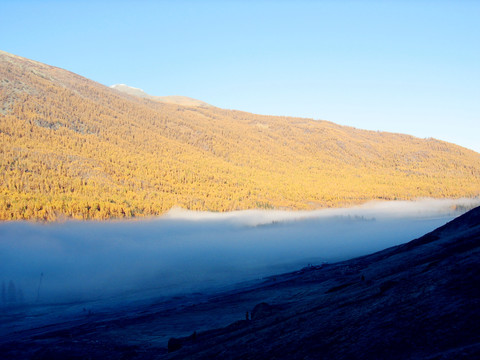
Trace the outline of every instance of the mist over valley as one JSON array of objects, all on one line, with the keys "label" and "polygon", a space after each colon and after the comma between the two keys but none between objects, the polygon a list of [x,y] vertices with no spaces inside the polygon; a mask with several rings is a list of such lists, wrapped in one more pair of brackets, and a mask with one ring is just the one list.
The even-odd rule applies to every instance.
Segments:
[{"label": "mist over valley", "polygon": [[210,291],[245,281],[258,280],[268,276],[295,270],[311,264],[330,263],[366,254],[406,242],[434,229],[477,204],[478,200],[425,200],[413,202],[386,202],[368,203],[359,207],[300,212],[254,210],[223,213],[192,212],[176,208],[162,217],[143,220],[97,222],[68,221],[48,224],[16,222],[0,224],[0,278],[6,291],[11,281],[22,294],[14,304],[3,298],[3,305],[32,305],[81,301],[103,300],[120,296],[144,298],[202,291]]}]

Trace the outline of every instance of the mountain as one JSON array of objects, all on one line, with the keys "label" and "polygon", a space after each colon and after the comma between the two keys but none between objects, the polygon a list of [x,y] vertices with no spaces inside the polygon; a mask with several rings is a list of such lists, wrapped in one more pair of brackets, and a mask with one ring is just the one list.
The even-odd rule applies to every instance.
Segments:
[{"label": "mountain", "polygon": [[121,92],[127,93],[127,94],[139,97],[157,101],[161,102],[174,104],[186,106],[211,107],[212,106],[208,104],[199,100],[183,96],[152,96],[146,93],[141,89],[128,86],[124,84],[118,84],[110,86],[110,87]]},{"label": "mountain", "polygon": [[411,199],[421,197],[446,198],[480,196],[480,154],[456,145],[433,139],[420,139],[407,135],[361,130],[328,122],[301,118],[266,116],[202,105],[158,101],[138,89],[132,95],[100,84],[65,70],[0,51],[0,144],[2,151],[0,162],[0,219],[29,219],[52,220],[65,217],[81,219],[100,219],[155,215],[163,213],[175,206],[196,210],[224,211],[255,208],[280,209],[312,209],[356,204],[375,199]]},{"label": "mountain", "polygon": [[[474,359],[480,356],[480,225],[480,208],[476,208],[417,240],[369,255],[338,263],[310,266],[295,272],[276,276],[223,293],[184,296],[134,305],[130,308],[114,305],[99,313],[74,312],[74,304],[65,304],[72,319],[44,315],[49,323],[19,330],[0,338],[0,351],[5,358],[26,359],[328,359]],[[17,318],[6,313],[5,323],[14,322]],[[30,313],[25,308],[15,316]]]}]

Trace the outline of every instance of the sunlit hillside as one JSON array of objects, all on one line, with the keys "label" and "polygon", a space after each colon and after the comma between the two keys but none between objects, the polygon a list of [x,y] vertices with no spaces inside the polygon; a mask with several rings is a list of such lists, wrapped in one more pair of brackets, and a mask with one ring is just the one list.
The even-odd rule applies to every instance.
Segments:
[{"label": "sunlit hillside", "polygon": [[61,217],[84,219],[101,219],[161,214],[175,206],[198,210],[224,211],[253,208],[309,209],[354,204],[373,199],[410,199],[420,197],[471,197],[480,195],[480,154],[458,146],[433,139],[421,139],[405,135],[361,130],[337,125],[330,122],[298,118],[264,116],[206,106],[180,105],[126,94],[64,70],[5,53],[0,53],[0,219],[40,219],[51,220]]}]

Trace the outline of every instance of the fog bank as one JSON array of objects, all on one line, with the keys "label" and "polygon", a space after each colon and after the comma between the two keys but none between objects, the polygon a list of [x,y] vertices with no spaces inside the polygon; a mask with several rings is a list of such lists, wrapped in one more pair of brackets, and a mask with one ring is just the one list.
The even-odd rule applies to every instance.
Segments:
[{"label": "fog bank", "polygon": [[377,202],[346,209],[330,209],[306,212],[264,211],[257,210],[226,213],[193,212],[175,209],[162,217],[145,220],[94,222],[69,221],[62,223],[44,224],[20,222],[0,223],[0,279],[3,305],[47,303],[69,301],[85,301],[148,291],[160,296],[193,291],[199,291],[294,270],[311,263],[332,262],[366,254],[412,240],[440,226],[478,204],[479,200],[423,200],[414,202]]}]

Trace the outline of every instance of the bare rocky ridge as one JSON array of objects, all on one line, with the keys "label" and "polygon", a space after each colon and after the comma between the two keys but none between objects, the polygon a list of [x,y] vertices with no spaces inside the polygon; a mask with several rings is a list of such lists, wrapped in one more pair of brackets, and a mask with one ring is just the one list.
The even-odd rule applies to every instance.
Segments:
[{"label": "bare rocky ridge", "polygon": [[124,84],[117,84],[110,86],[111,88],[124,93],[134,96],[148,99],[161,102],[179,105],[186,106],[191,106],[207,108],[212,106],[202,101],[188,97],[175,95],[171,96],[153,96],[148,94],[141,89],[133,87],[128,86]]},{"label": "bare rocky ridge", "polygon": [[366,256],[338,263],[310,266],[293,273],[284,274],[219,294],[194,294],[167,301],[127,308],[112,308],[107,311],[85,315],[81,318],[21,331],[3,337],[0,342],[0,351],[6,358],[27,359],[247,359],[471,359],[480,357],[480,208],[476,208],[434,231],[408,243]]}]

